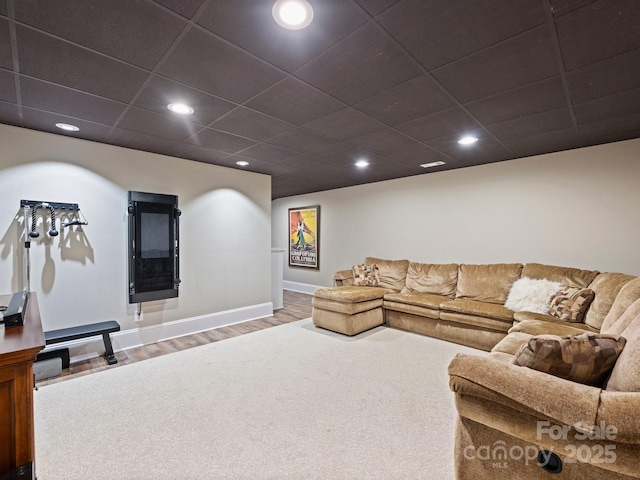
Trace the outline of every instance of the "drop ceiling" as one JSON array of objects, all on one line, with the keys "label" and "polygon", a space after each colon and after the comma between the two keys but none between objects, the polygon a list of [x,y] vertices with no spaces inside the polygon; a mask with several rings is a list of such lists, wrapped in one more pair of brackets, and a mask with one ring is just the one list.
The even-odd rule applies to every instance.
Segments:
[{"label": "drop ceiling", "polygon": [[[8,0],[0,2],[0,122],[105,143],[271,175],[273,199],[277,198],[530,156],[640,137],[640,2],[633,0],[313,0],[314,22],[305,30],[291,31],[278,27],[271,15],[272,0]],[[188,117],[172,114],[165,106],[176,100],[190,104],[196,112]],[[466,133],[480,140],[473,146],[461,146],[456,141]],[[65,133],[54,126],[60,122],[79,126],[79,132]],[[439,161],[445,164],[426,170],[419,165]],[[361,170],[353,164],[363,158],[370,164]],[[241,159],[250,163],[243,168],[235,164]]]}]

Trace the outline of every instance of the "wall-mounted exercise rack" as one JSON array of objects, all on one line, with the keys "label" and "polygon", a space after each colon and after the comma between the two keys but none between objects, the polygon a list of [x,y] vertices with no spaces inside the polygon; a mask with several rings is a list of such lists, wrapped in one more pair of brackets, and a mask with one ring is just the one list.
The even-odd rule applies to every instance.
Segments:
[{"label": "wall-mounted exercise rack", "polygon": [[27,207],[31,208],[35,206],[37,207],[42,205],[47,204],[51,206],[57,210],[61,210],[78,211],[80,208],[77,203],[72,203],[50,202],[39,201],[27,200],[21,200],[20,207]]},{"label": "wall-mounted exercise rack", "polygon": [[55,227],[55,211],[66,211],[75,213],[73,220],[67,221],[61,224],[62,227],[67,227],[77,225],[88,225],[88,223],[82,214],[79,205],[75,203],[49,202],[29,200],[21,200],[21,206],[25,211],[25,221],[26,219],[26,211],[31,208],[32,228],[28,235],[32,238],[36,238],[39,234],[36,230],[36,211],[41,208],[50,210],[51,214],[51,221],[52,225],[49,234],[55,237],[58,233]]},{"label": "wall-mounted exercise rack", "polygon": [[[79,205],[75,203],[50,202],[29,200],[21,200],[20,205],[24,212],[24,219],[25,239],[24,243],[26,255],[25,256],[25,287],[28,292],[30,289],[30,263],[29,252],[31,244],[30,240],[39,237],[40,233],[37,230],[37,209],[44,209],[50,211],[51,227],[48,233],[52,238],[60,234],[56,228],[56,211],[61,212],[70,212],[71,219],[61,223],[61,229],[65,227],[88,225],[87,221],[82,214]],[[32,214],[27,214],[30,209]],[[30,217],[31,222],[27,221]]]}]

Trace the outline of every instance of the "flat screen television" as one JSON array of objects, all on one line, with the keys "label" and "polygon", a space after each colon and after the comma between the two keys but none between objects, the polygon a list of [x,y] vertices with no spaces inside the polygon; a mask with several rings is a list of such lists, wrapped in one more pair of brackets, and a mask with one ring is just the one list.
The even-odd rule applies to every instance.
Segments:
[{"label": "flat screen television", "polygon": [[177,196],[151,193],[130,191],[128,211],[129,215],[129,303],[135,303],[177,297],[180,282],[179,273],[179,217],[178,200]]}]

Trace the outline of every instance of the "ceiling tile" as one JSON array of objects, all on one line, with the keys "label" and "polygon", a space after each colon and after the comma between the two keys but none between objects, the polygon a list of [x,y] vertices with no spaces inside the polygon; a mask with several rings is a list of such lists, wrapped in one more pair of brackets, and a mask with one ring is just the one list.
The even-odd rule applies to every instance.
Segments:
[{"label": "ceiling tile", "polygon": [[179,18],[163,10],[153,3],[127,0],[111,0],[107,2],[96,0],[68,0],[49,2],[14,2],[17,20],[75,43],[150,70],[159,61],[187,24],[185,20]]},{"label": "ceiling tile", "polygon": [[113,128],[108,137],[109,142],[115,145],[138,150],[156,153],[164,153],[173,149],[177,144],[177,142],[161,137],[132,131],[119,128]]},{"label": "ceiling tile", "polygon": [[368,114],[386,124],[392,126],[447,109],[455,106],[455,101],[439,85],[430,75],[425,74],[408,81],[368,99],[356,104],[356,108]]},{"label": "ceiling tile", "polygon": [[574,129],[570,129],[560,130],[527,137],[523,137],[505,141],[505,144],[520,157],[544,154],[556,151],[573,149],[579,147],[577,135]]},{"label": "ceiling tile", "polygon": [[200,7],[204,2],[204,0],[154,0],[158,3],[166,7],[187,18],[191,19],[195,14]]},{"label": "ceiling tile", "polygon": [[640,88],[635,89],[601,98],[592,101],[574,105],[574,111],[578,124],[584,124],[597,122],[621,116],[630,115],[640,111]]},{"label": "ceiling tile", "polygon": [[360,6],[366,10],[369,15],[373,16],[377,15],[391,6],[399,2],[401,0],[355,0]]},{"label": "ceiling tile", "polygon": [[358,147],[344,143],[336,143],[316,151],[311,154],[307,154],[306,157],[310,157],[319,164],[334,168],[352,168],[354,163],[359,160],[364,159],[368,160],[376,156]]},{"label": "ceiling tile", "polygon": [[250,147],[256,144],[256,142],[246,138],[229,134],[208,128],[207,128],[197,133],[187,140],[187,143],[195,144],[203,147],[233,154]]},{"label": "ceiling tile", "polygon": [[[640,47],[640,11],[637,0],[600,0],[558,18],[555,22],[565,67],[569,71],[579,68]],[[598,34],[594,35],[595,30]]]},{"label": "ceiling tile", "polygon": [[207,163],[215,164],[219,164],[230,155],[229,153],[203,147],[196,145],[185,143],[181,143],[172,148],[172,154],[181,158],[190,159]]},{"label": "ceiling tile", "polygon": [[[302,31],[287,31],[277,26],[271,17],[272,0],[239,2],[232,0],[113,0],[60,0],[36,9],[36,2],[0,2],[0,122],[238,169],[235,160],[246,157],[251,164],[241,169],[272,175],[272,198],[511,159],[517,157],[640,137],[640,33],[634,29],[640,14],[631,0],[480,0],[310,0],[315,10],[315,21]],[[174,116],[165,106],[178,98],[196,108],[192,116]],[[462,149],[456,142],[461,135],[474,133],[481,141],[472,148]],[[52,126],[60,121],[79,125],[81,131],[68,135]],[[418,164],[444,160],[446,165],[425,171]],[[370,160],[370,169],[356,169],[353,164],[362,157]],[[9,5],[21,18],[10,24],[6,14]],[[16,30],[16,42],[9,38],[9,25]],[[21,71],[13,73],[14,59]],[[12,59],[12,42],[18,54]]]},{"label": "ceiling tile", "polygon": [[511,159],[517,156],[507,147],[500,143],[484,139],[472,146],[462,146],[457,143],[457,137],[455,137],[442,138],[435,140],[431,140],[430,143],[437,144],[439,150],[456,160],[462,165],[467,166],[489,163]]},{"label": "ceiling tile", "polygon": [[269,162],[280,163],[289,158],[298,155],[298,153],[268,144],[264,143],[260,143],[241,151],[239,155],[249,158]]},{"label": "ceiling tile", "polygon": [[[58,114],[30,108],[23,107],[22,110],[24,124],[31,128],[69,137],[86,139],[91,140],[102,140],[107,137],[111,127],[104,125]],[[74,125],[80,128],[80,132],[66,132],[54,126],[57,123],[66,123]]]},{"label": "ceiling tile", "polygon": [[457,107],[448,110],[414,120],[400,125],[395,128],[418,140],[423,140],[450,135],[461,135],[473,131],[481,130],[481,125],[477,122],[461,108]]},{"label": "ceiling tile", "polygon": [[20,69],[20,73],[118,101],[127,102],[133,97],[146,78],[148,74],[143,70],[89,51],[66,42],[54,39],[46,35],[21,26],[17,24],[18,50]]},{"label": "ceiling tile", "polygon": [[[474,130],[452,135],[447,135],[429,139],[424,141],[425,144],[443,155],[448,156],[452,152],[451,158],[455,160],[457,154],[477,153],[481,152],[489,145],[499,143],[497,139],[489,132],[484,130]],[[459,145],[458,140],[466,134],[472,134],[478,138],[478,142],[471,145]]]},{"label": "ceiling tile", "polygon": [[163,114],[168,112],[167,105],[171,103],[184,103],[194,107],[194,113],[186,118],[191,122],[203,125],[208,125],[234,108],[235,104],[166,78],[155,75],[145,85],[135,100],[134,105]]},{"label": "ceiling tile", "polygon": [[193,27],[163,64],[158,73],[196,88],[231,101],[241,103],[282,78],[284,74],[266,63],[214,36]]},{"label": "ceiling tile", "polygon": [[306,124],[305,127],[324,135],[338,139],[343,140],[371,133],[383,129],[385,125],[378,121],[359,111],[352,108],[347,108],[330,114]]},{"label": "ceiling tile", "polygon": [[346,142],[368,151],[376,153],[398,147],[413,143],[413,140],[407,136],[390,128],[385,128],[383,130],[351,139]]},{"label": "ceiling tile", "polygon": [[16,92],[14,78],[14,74],[8,71],[0,70],[0,100],[3,101],[15,103],[16,101]]},{"label": "ceiling tile", "polygon": [[335,140],[325,136],[317,134],[308,130],[301,128],[295,128],[268,140],[267,143],[281,147],[286,149],[303,153],[310,152],[327,147],[335,142]]},{"label": "ceiling tile", "polygon": [[638,49],[567,73],[567,80],[572,100],[576,104],[582,103],[602,97],[637,88],[640,83],[640,49]]},{"label": "ceiling tile", "polygon": [[297,79],[290,77],[279,82],[258,95],[246,103],[247,106],[293,124],[300,125],[344,108],[344,104],[338,100]]},{"label": "ceiling tile", "polygon": [[183,117],[174,116],[169,112],[162,114],[134,107],[130,107],[119,121],[117,127],[124,129],[156,136],[160,136],[175,141],[182,141],[199,131],[202,127],[189,122]]},{"label": "ceiling tile", "polygon": [[22,104],[26,106],[59,113],[65,115],[107,125],[113,125],[125,108],[125,104],[50,83],[22,76],[20,82]]},{"label": "ceiling tile", "polygon": [[505,2],[501,0],[457,0],[453,2],[449,0],[406,0],[388,9],[376,18],[383,26],[429,70],[436,68],[507,39],[546,22],[542,3],[538,0],[522,0],[515,2]]},{"label": "ceiling tile", "polygon": [[13,69],[10,39],[8,22],[5,20],[0,18],[0,68]]},{"label": "ceiling tile", "polygon": [[351,2],[340,0],[324,0],[320,2],[313,2],[314,14],[313,22],[303,30],[288,30],[277,25],[272,15],[273,1],[254,2],[239,2],[235,0],[219,0],[211,3],[197,22],[207,29],[235,43],[243,48],[289,72],[293,71],[338,41],[367,20],[366,16]]},{"label": "ceiling tile", "polygon": [[560,77],[554,77],[525,86],[493,95],[467,103],[464,106],[477,120],[485,124],[492,124],[524,116],[565,107],[567,102],[562,83]]},{"label": "ceiling tile", "polygon": [[452,63],[432,72],[436,78],[459,102],[463,103],[529,84],[533,82],[558,75],[558,69],[548,27],[546,25],[530,31]]},{"label": "ceiling tile", "polygon": [[574,127],[568,108],[559,109],[518,118],[494,124],[486,128],[500,140],[507,140],[522,137],[527,137],[555,130],[561,130]]},{"label": "ceiling tile", "polygon": [[16,104],[2,101],[0,101],[0,122],[3,123],[13,125],[22,125],[22,120],[18,114],[18,108]]},{"label": "ceiling tile", "polygon": [[379,154],[395,162],[407,165],[419,166],[421,164],[439,161],[447,161],[446,157],[429,147],[417,142],[415,142],[410,144],[381,151]]},{"label": "ceiling tile", "polygon": [[604,121],[581,125],[579,127],[579,132],[583,145],[591,145],[626,140],[640,136],[640,112],[635,114],[615,118]]},{"label": "ceiling tile", "polygon": [[399,47],[374,26],[367,24],[305,65],[295,72],[296,76],[332,95],[348,103],[356,103],[417,76],[423,73]]},{"label": "ceiling tile", "polygon": [[549,4],[554,16],[559,17],[595,1],[597,0],[549,0]]},{"label": "ceiling tile", "polygon": [[238,107],[211,125],[215,129],[261,141],[262,141],[290,130],[294,126],[286,122],[243,107]]},{"label": "ceiling tile", "polygon": [[385,161],[371,162],[369,166],[364,168],[355,168],[351,174],[350,179],[353,183],[358,184],[369,183],[403,177],[414,174],[424,173],[420,167],[416,165],[412,166],[399,164],[387,160]]},{"label": "ceiling tile", "polygon": [[[238,154],[236,155],[232,155],[224,159],[221,164],[232,168],[245,169],[249,168],[252,172],[275,176],[289,174],[297,171],[298,170],[288,166],[255,159],[248,158]],[[237,166],[236,161],[246,161],[250,163],[247,167]]]}]

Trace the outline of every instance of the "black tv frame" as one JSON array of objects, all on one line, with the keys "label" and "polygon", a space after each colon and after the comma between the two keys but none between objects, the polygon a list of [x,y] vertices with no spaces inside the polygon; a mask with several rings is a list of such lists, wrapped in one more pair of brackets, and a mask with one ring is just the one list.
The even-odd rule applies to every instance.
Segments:
[{"label": "black tv frame", "polygon": [[[129,278],[129,304],[137,303],[178,297],[180,280],[179,273],[179,217],[181,213],[178,207],[178,197],[174,195],[129,191],[128,198],[128,214],[129,223],[128,244]],[[143,214],[158,214],[160,219],[165,216],[168,222],[160,227],[166,227],[167,238],[166,242],[160,241],[167,246],[166,251],[162,251],[153,257],[146,257],[143,248],[149,241],[157,243],[157,239],[145,238],[148,233],[144,227]],[[161,272],[157,274],[150,273],[148,266],[149,262],[161,265]]]}]

